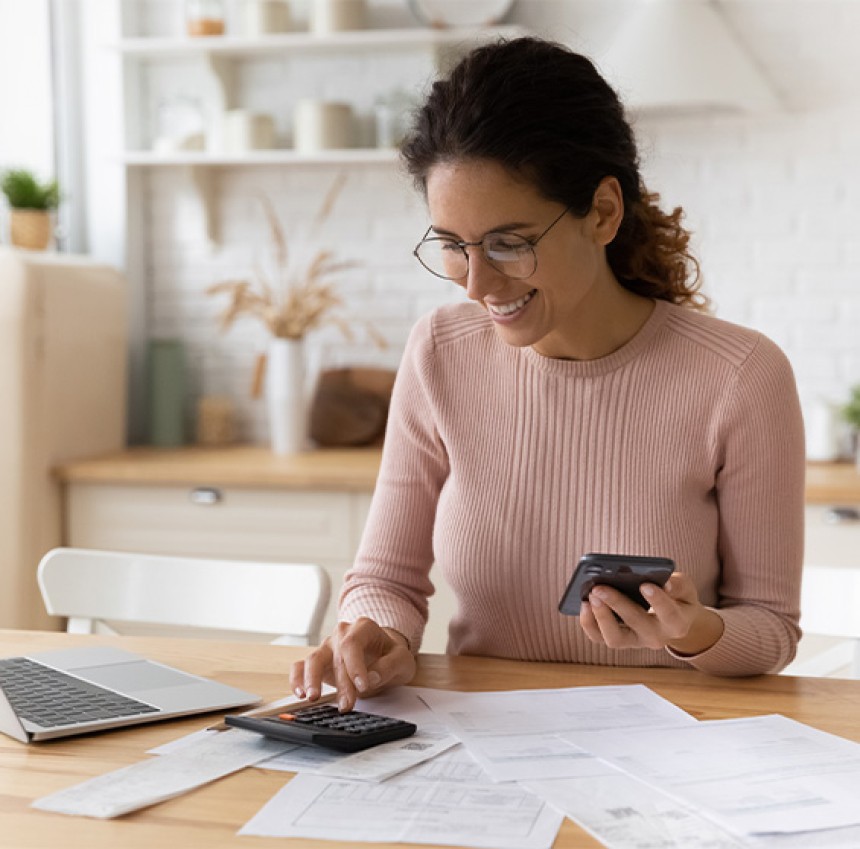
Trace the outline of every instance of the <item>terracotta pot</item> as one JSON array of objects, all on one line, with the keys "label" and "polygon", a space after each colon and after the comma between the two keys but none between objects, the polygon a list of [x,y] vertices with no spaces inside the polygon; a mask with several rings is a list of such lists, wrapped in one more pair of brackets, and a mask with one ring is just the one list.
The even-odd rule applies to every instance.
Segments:
[{"label": "terracotta pot", "polygon": [[29,209],[12,209],[10,215],[10,238],[13,246],[35,250],[44,250],[49,247],[52,237],[52,223],[50,211]]}]

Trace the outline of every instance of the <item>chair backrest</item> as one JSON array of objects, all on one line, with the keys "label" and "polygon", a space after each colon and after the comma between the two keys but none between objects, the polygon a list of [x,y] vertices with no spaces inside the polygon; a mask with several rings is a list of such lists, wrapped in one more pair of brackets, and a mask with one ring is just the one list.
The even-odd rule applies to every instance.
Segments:
[{"label": "chair backrest", "polygon": [[191,628],[233,635],[277,636],[274,642],[297,645],[315,645],[331,591],[328,573],[317,565],[301,563],[274,563],[218,560],[67,548],[57,548],[45,554],[37,569],[38,582],[47,611],[52,615],[69,617],[68,632],[89,633],[97,630],[96,623],[107,622],[115,632],[123,630],[113,623],[155,625],[175,629]]}]

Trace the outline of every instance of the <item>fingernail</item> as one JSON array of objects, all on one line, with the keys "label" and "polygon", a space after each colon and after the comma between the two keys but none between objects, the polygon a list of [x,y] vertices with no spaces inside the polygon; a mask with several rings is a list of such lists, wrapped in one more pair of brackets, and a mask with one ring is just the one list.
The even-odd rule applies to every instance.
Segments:
[{"label": "fingernail", "polygon": [[307,698],[313,700],[319,696],[319,691],[314,687],[309,687],[307,691]]},{"label": "fingernail", "polygon": [[381,676],[375,671],[371,671],[368,677],[370,686],[374,687],[378,686],[381,682]]},{"label": "fingernail", "polygon": [[364,692],[367,688],[367,683],[363,677],[357,676],[354,680],[355,686],[360,692]]},{"label": "fingernail", "polygon": [[581,604],[581,613],[585,613],[589,611],[590,609],[590,605],[588,601],[582,601]]},{"label": "fingernail", "polygon": [[305,693],[303,689],[302,688],[297,686],[294,690],[295,695],[300,698],[305,698]]},{"label": "fingernail", "polygon": [[600,599],[604,599],[608,596],[605,590],[599,587],[592,590],[592,595]]},{"label": "fingernail", "polygon": [[344,712],[348,710],[348,701],[346,697],[341,697],[339,701],[339,709]]},{"label": "fingernail", "polygon": [[599,608],[603,606],[603,602],[600,597],[596,592],[591,593],[590,601],[591,605],[596,608]]},{"label": "fingernail", "polygon": [[655,591],[654,587],[650,585],[642,585],[640,588],[642,595],[648,598],[653,596]]}]

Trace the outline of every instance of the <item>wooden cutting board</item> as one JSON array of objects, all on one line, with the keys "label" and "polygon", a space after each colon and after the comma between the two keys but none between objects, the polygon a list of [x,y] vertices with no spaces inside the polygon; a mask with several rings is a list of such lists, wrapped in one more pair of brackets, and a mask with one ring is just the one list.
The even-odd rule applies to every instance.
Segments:
[{"label": "wooden cutting board", "polygon": [[310,436],[318,445],[326,447],[341,447],[380,444],[383,439],[392,389],[396,372],[389,369],[362,367],[324,370],[320,375],[314,394],[310,414]]}]

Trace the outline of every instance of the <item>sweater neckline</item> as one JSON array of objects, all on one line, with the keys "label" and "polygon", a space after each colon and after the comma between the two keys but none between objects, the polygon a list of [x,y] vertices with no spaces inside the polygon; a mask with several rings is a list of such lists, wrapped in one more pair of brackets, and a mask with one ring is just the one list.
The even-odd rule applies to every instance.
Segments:
[{"label": "sweater neckline", "polygon": [[540,354],[530,346],[520,349],[528,362],[540,370],[547,373],[565,376],[590,377],[606,374],[635,359],[648,345],[666,321],[673,305],[661,298],[654,302],[655,306],[647,320],[632,338],[622,346],[606,356],[591,360],[571,360],[548,357]]}]

